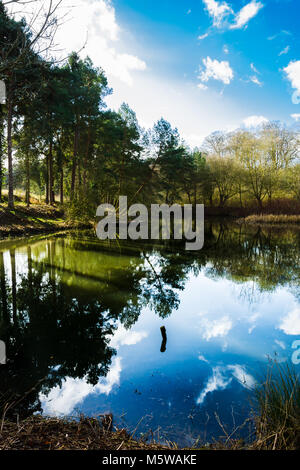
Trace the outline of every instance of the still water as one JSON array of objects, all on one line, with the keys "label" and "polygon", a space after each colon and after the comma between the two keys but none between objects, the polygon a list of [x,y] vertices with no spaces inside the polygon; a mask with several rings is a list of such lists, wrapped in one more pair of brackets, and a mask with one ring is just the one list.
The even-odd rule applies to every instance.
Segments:
[{"label": "still water", "polygon": [[[292,345],[300,336],[300,231],[251,228],[216,223],[207,224],[204,249],[197,253],[187,253],[179,246],[145,245],[134,243],[124,245],[100,243],[93,233],[85,232],[0,242],[0,272],[1,284],[0,321],[0,339],[7,343],[7,366],[0,366],[0,403],[14,395],[19,413],[25,416],[41,410],[46,415],[77,415],[81,412],[91,416],[113,413],[115,426],[125,427],[136,434],[190,446],[199,438],[205,442],[231,432],[246,421],[253,405],[253,387],[261,380],[269,358],[275,358],[280,362],[290,361],[293,353]],[[161,326],[166,328],[167,342],[162,344]],[[246,423],[238,432],[245,435],[251,431]]]}]

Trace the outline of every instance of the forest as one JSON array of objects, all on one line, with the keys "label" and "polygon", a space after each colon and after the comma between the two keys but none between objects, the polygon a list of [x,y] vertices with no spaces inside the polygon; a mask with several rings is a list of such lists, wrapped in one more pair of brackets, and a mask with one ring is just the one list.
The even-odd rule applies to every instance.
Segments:
[{"label": "forest", "polygon": [[107,108],[105,98],[112,92],[103,69],[95,67],[89,57],[82,59],[78,52],[73,52],[63,61],[58,62],[38,44],[44,36],[50,37],[55,21],[52,10],[41,31],[35,34],[25,20],[18,21],[9,15],[4,2],[0,2],[0,78],[6,85],[6,102],[0,109],[0,201],[13,212],[17,193],[22,193],[28,208],[33,202],[62,207],[70,219],[87,219],[93,217],[97,206],[104,202],[116,205],[120,195],[126,195],[130,202],[179,204],[188,203],[195,205],[200,203],[221,209],[231,206],[242,209],[251,208],[250,212],[262,212],[277,200],[277,211],[298,213],[300,205],[299,131],[287,127],[279,122],[270,122],[252,130],[242,128],[230,133],[218,131],[207,137],[200,148],[191,148],[180,136],[178,130],[162,117],[151,129],[144,129],[139,125],[135,112],[125,102],[117,112]]}]

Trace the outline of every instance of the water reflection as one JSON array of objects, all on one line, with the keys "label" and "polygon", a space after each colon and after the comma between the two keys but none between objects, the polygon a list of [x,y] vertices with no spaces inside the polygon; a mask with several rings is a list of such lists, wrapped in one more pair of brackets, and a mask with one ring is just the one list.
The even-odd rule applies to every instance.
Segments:
[{"label": "water reflection", "polygon": [[200,434],[205,440],[222,434],[221,422],[229,428],[241,423],[248,415],[249,406],[248,398],[268,356],[276,354],[279,361],[289,360],[292,354],[292,342],[300,336],[299,278],[300,232],[271,230],[238,226],[227,227],[220,223],[207,225],[205,247],[201,252],[189,254],[181,250],[181,246],[122,245],[110,246],[100,243],[90,234],[85,233],[22,241],[5,242],[0,245],[0,337],[7,345],[8,365],[0,367],[0,399],[2,403],[13,400],[14,406],[9,412],[25,416],[39,410],[52,414],[71,414],[77,409],[92,415],[110,411],[118,422],[134,428],[141,418],[139,432],[156,431],[160,435],[187,445]]}]

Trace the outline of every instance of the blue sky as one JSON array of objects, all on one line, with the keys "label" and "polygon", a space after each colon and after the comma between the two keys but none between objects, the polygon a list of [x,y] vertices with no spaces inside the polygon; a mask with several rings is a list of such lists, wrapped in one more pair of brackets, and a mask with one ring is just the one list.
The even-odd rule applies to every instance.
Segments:
[{"label": "blue sky", "polygon": [[[203,0],[77,0],[69,13],[69,19],[57,35],[57,41],[66,52],[78,49],[88,40],[81,55],[89,55],[97,65],[103,67],[114,90],[114,94],[107,100],[110,107],[117,108],[124,100],[134,109],[142,125],[149,128],[158,119],[163,116],[179,129],[186,141],[192,146],[200,144],[204,137],[215,130],[232,130],[242,125],[256,124],[268,120],[281,120],[290,125],[300,123],[300,67],[299,26],[300,0],[233,0],[229,1]],[[63,5],[67,10],[75,3],[71,0],[63,0]]]}]

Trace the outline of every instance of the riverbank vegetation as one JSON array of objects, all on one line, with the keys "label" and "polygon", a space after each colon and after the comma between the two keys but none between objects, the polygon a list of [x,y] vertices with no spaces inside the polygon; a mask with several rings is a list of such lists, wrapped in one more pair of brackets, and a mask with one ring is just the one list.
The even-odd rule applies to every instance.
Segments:
[{"label": "riverbank vegetation", "polygon": [[[103,70],[96,67],[88,57],[83,60],[75,51],[60,63],[51,57],[51,48],[47,50],[47,59],[39,42],[44,35],[36,36],[25,20],[17,21],[9,14],[1,0],[0,5],[0,47],[1,53],[0,78],[6,84],[6,104],[0,108],[0,201],[11,211],[15,209],[16,190],[24,190],[27,207],[31,205],[33,195],[48,206],[61,205],[69,219],[86,220],[95,215],[95,209],[100,203],[107,202],[116,206],[120,195],[127,195],[130,202],[157,203],[205,203],[213,213],[242,216],[254,213],[300,214],[300,191],[299,132],[275,122],[266,124],[255,131],[240,129],[230,133],[217,132],[206,138],[201,148],[191,149],[180,136],[176,128],[162,118],[150,129],[143,129],[129,105],[124,103],[117,112],[106,108],[105,98],[112,93]],[[56,10],[45,21],[47,27],[54,27]],[[8,197],[6,202],[2,188],[8,188]]]},{"label": "riverbank vegetation", "polygon": [[102,420],[85,418],[77,419],[44,418],[41,416],[35,416],[23,421],[19,423],[8,421],[3,422],[0,433],[0,450],[84,450],[118,450],[122,451],[127,450],[162,450],[168,448],[156,443],[148,444],[141,440],[135,439],[124,429],[112,431],[111,426],[106,423],[111,421],[110,416],[104,417]]},{"label": "riverbank vegetation", "polygon": [[256,396],[258,408],[258,414],[255,419],[256,423],[256,437],[258,448],[265,449],[275,450],[282,449],[286,450],[291,449],[296,450],[300,448],[300,388],[299,377],[294,368],[287,365],[283,366],[274,362],[268,370],[267,376],[260,387],[256,387]]},{"label": "riverbank vegetation", "polygon": [[44,204],[35,203],[29,207],[22,202],[16,202],[13,212],[3,205],[0,205],[0,237],[5,238],[9,236],[30,235],[42,233],[58,232],[64,230],[86,228],[91,224],[67,220],[63,211],[60,207],[48,206]]},{"label": "riverbank vegetation", "polygon": [[254,215],[248,216],[244,219],[238,221],[238,222],[243,223],[256,225],[265,224],[273,225],[284,224],[288,224],[292,225],[299,224],[300,222],[300,216],[298,215],[292,215],[280,214],[276,215],[272,214],[260,214],[258,215]]},{"label": "riverbank vegetation", "polygon": [[249,216],[244,219],[244,222],[248,224],[266,224],[273,225],[284,224],[295,225],[300,223],[300,216],[298,215],[286,215],[282,214],[276,215],[271,214],[269,215],[265,215],[259,214],[261,215],[255,215]]}]

